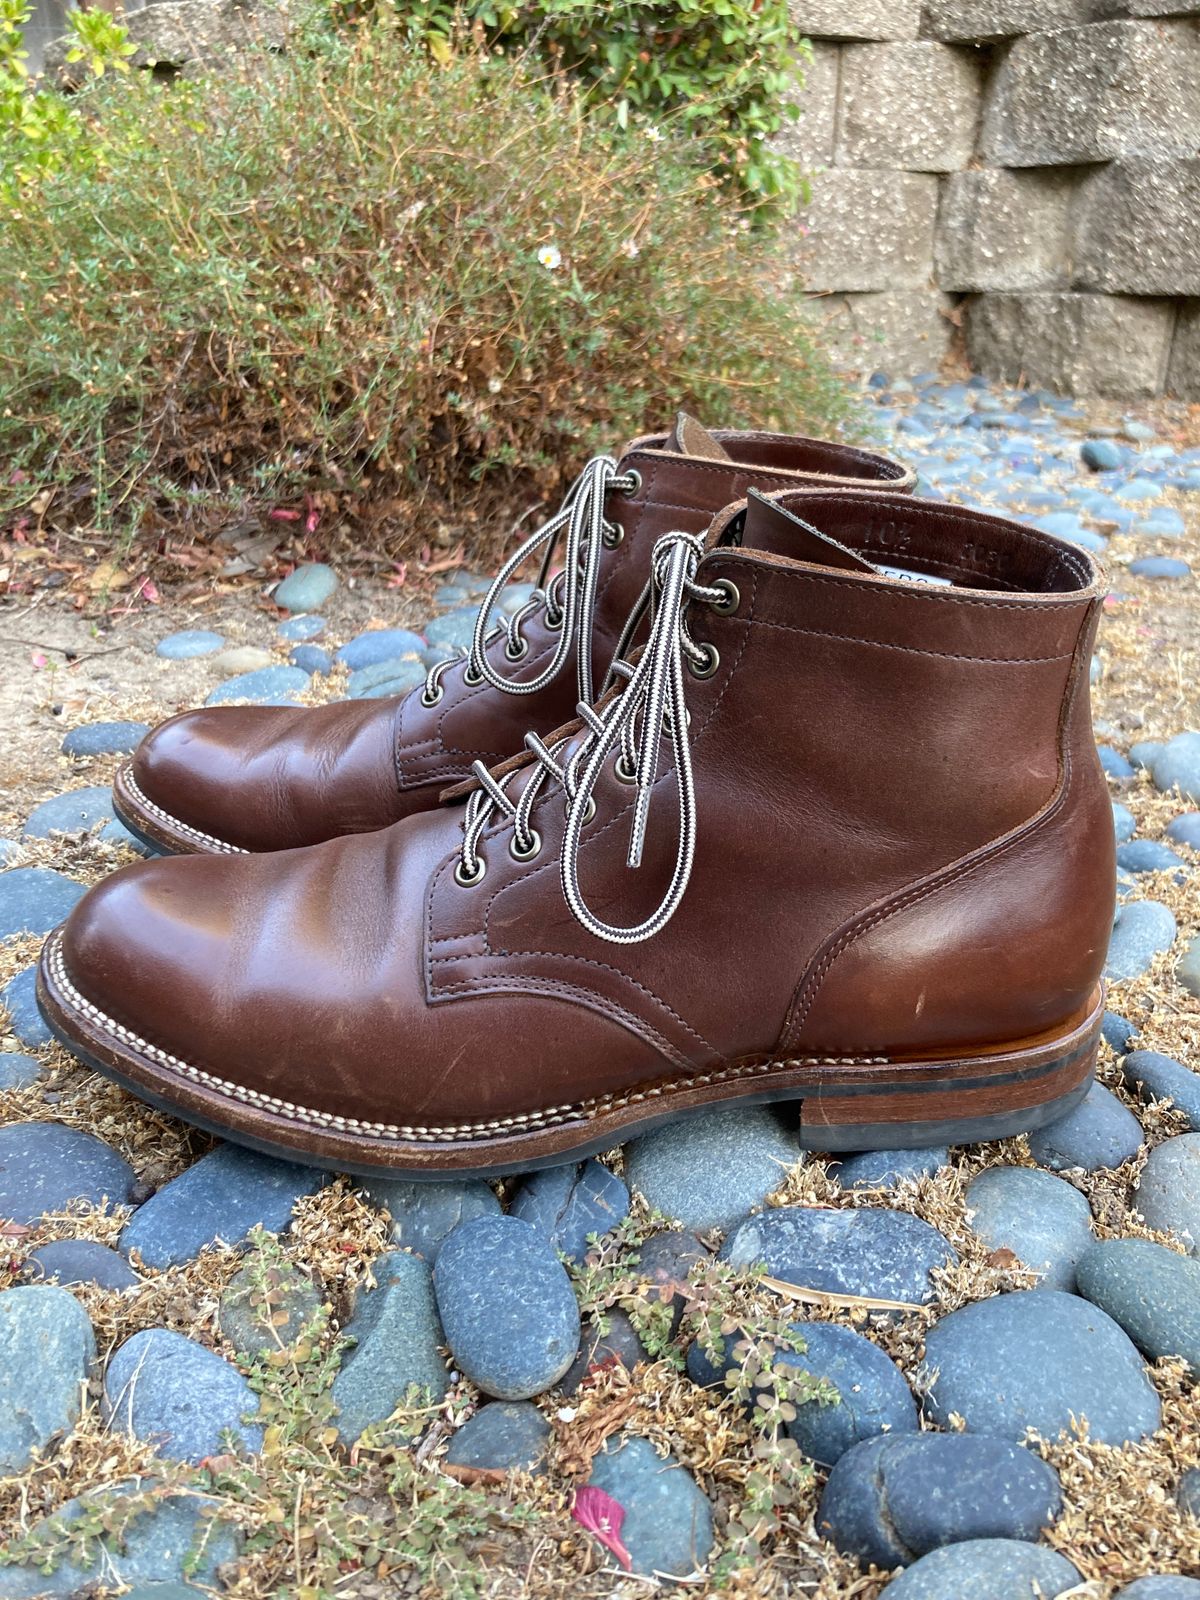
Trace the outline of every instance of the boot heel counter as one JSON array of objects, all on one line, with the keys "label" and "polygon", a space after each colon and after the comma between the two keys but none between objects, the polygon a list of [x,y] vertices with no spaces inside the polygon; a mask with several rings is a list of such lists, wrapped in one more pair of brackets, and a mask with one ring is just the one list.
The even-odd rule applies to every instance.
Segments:
[{"label": "boot heel counter", "polygon": [[1062,776],[1057,792],[1042,811],[1019,829],[899,895],[839,932],[818,955],[796,994],[785,1035],[788,1047],[812,1053],[890,1054],[986,1044],[1034,1036],[1074,1018],[1092,1002],[1103,970],[1115,906],[1115,845],[1109,796],[1092,735],[1087,670],[1095,628],[1094,615],[1083,629],[1064,705],[1061,733]]}]

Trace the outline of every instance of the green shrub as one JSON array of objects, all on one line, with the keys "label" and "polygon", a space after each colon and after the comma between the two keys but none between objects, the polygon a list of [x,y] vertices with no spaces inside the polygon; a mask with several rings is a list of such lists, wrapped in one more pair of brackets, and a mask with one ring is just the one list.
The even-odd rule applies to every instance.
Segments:
[{"label": "green shrub", "polygon": [[615,118],[586,114],[578,94],[547,92],[510,60],[465,53],[438,67],[395,30],[366,24],[317,48],[254,61],[241,74],[162,86],[142,75],[82,97],[103,159],[49,173],[0,214],[0,438],[9,507],[47,486],[72,487],[50,501],[49,518],[132,523],[164,497],[219,490],[280,499],[313,491],[330,508],[404,525],[411,549],[428,537],[428,512],[461,516],[554,490],[595,446],[611,447],[684,404],[719,424],[827,428],[845,414],[843,392],[817,351],[794,297],[782,292],[781,256],[683,144],[620,128]]},{"label": "green shrub", "polygon": [[[91,166],[97,152],[89,130],[77,107],[52,90],[30,88],[26,67],[27,53],[23,47],[24,29],[32,14],[24,0],[0,0],[0,149],[5,154],[0,169],[0,200],[15,204],[26,186],[40,176],[72,163],[79,169]],[[87,74],[101,78],[107,70],[128,71],[128,57],[135,53],[123,27],[107,12],[82,10],[69,12],[66,26],[73,40],[67,59],[82,64]]]},{"label": "green shrub", "polygon": [[800,84],[799,69],[812,50],[790,21],[787,0],[616,0],[601,6],[590,0],[537,0],[525,5],[503,5],[491,0],[417,0],[401,9],[414,26],[424,31],[443,60],[448,41],[462,24],[474,25],[494,48],[536,51],[548,70],[568,73],[617,109],[619,117],[643,117],[653,126],[668,117],[705,143],[715,167],[754,196],[796,199],[800,181],[793,163],[773,151],[769,141],[798,110],[790,97]]}]

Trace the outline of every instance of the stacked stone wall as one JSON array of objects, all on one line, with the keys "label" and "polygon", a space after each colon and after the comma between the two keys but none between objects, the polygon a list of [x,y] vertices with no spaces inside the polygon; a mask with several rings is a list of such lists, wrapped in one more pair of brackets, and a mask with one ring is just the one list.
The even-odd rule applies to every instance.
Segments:
[{"label": "stacked stone wall", "polygon": [[793,0],[793,18],[813,43],[799,119],[783,142],[812,174],[812,199],[798,226],[797,262],[837,355],[851,367],[915,371],[936,366],[960,336],[971,363],[986,374],[1074,392],[1133,397],[1167,392],[1200,401],[1200,0]]}]

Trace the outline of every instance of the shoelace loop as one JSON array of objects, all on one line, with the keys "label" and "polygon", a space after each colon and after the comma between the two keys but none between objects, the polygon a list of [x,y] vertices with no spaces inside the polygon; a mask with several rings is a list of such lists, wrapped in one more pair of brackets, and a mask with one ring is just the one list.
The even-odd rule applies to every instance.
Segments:
[{"label": "shoelace loop", "polygon": [[[635,492],[641,481],[635,470],[621,475],[613,458],[604,454],[589,461],[567,494],[559,511],[519,545],[499,570],[478,610],[471,647],[433,665],[421,693],[424,705],[431,707],[442,698],[442,676],[457,661],[467,658],[465,681],[472,686],[485,682],[502,691],[519,695],[536,693],[556,678],[575,645],[578,696],[589,705],[594,696],[592,634],[602,551],[607,541],[615,541],[620,530],[604,516],[609,490]],[[560,632],[551,660],[536,676],[522,681],[504,674],[490,660],[486,649],[503,631],[507,636],[505,655],[509,661],[521,661],[530,647],[520,629],[524,621],[544,606],[550,626]],[[540,550],[542,554],[538,581],[533,594],[515,613],[493,619],[502,592],[517,571]],[[547,587],[547,579],[562,530],[566,530],[563,567]]]},{"label": "shoelace loop", "polygon": [[[618,945],[642,942],[660,931],[679,908],[690,877],[695,853],[695,799],[684,685],[685,660],[696,677],[711,676],[720,658],[712,645],[695,643],[686,629],[686,610],[696,600],[728,613],[735,590],[727,581],[707,587],[694,580],[705,547],[701,536],[676,531],[659,539],[654,547],[652,577],[631,616],[624,638],[631,637],[645,612],[650,611],[649,638],[634,664],[615,658],[605,683],[624,685],[600,712],[581,700],[576,712],[586,731],[581,739],[575,731],[548,747],[536,733],[528,733],[524,741],[536,764],[517,801],[507,794],[507,784],[527,765],[497,778],[478,760],[471,770],[480,787],[468,797],[456,881],[465,887],[480,882],[487,868],[479,849],[481,837],[497,812],[514,823],[509,852],[520,861],[536,856],[542,844],[530,818],[543,784],[552,779],[564,790],[567,817],[560,864],[563,894],[575,918],[593,936]],[[679,839],[671,881],[657,909],[634,927],[620,927],[601,920],[585,902],[578,880],[578,856],[582,832],[595,813],[594,791],[607,758],[618,744],[617,775],[635,787],[628,864],[636,869],[641,863],[653,790],[658,775],[663,738],[669,739],[679,810]]]}]

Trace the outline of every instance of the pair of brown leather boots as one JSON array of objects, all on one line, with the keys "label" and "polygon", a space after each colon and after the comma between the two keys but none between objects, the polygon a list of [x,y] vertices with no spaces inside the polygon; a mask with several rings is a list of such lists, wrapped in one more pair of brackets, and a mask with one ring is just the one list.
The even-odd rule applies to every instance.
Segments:
[{"label": "pair of brown leather boots", "polygon": [[[140,836],[182,856],[124,868],[90,893],[44,948],[38,993],[47,1019],[72,1051],[149,1102],[259,1149],[357,1173],[500,1174],[576,1159],[691,1111],[750,1101],[795,1101],[805,1144],[835,1150],[960,1143],[1027,1130],[1069,1110],[1086,1093],[1100,1033],[1103,964],[1114,906],[1113,826],[1090,726],[1088,665],[1102,594],[1100,571],[1086,552],[1005,519],[910,497],[912,476],[885,458],[839,445],[764,433],[709,433],[684,416],[672,431],[589,463],[560,511],[506,563],[480,613],[471,649],[402,700],[190,711],[151,733],[116,782],[117,811]],[[501,586],[539,549],[546,560],[535,598],[510,617],[495,608]]]}]

